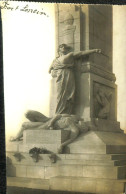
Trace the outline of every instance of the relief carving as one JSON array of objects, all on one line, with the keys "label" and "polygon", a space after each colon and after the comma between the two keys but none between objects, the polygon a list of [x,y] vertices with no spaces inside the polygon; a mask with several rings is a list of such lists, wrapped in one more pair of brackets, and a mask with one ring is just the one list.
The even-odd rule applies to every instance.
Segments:
[{"label": "relief carving", "polygon": [[70,30],[75,31],[76,27],[77,26],[73,25],[74,21],[74,19],[72,15],[70,14],[66,14],[66,16],[64,18],[64,29],[63,30],[65,34],[65,31]]},{"label": "relief carving", "polygon": [[74,21],[74,19],[72,15],[70,14],[66,14],[64,18],[63,25],[64,23],[64,27],[62,33],[63,31],[63,39],[65,44],[70,44],[73,49],[74,47],[74,35],[76,27],[77,26],[73,25]]},{"label": "relief carving", "polygon": [[94,86],[94,107],[95,117],[103,119],[108,119],[109,117],[110,110],[111,106],[112,96],[112,92],[108,91],[106,90],[108,89],[104,89],[106,88],[97,83],[95,83]]}]

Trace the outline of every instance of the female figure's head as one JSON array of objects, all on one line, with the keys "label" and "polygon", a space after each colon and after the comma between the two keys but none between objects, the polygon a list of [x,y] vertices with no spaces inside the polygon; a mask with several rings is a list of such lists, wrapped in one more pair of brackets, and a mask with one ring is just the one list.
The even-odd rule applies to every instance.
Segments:
[{"label": "female figure's head", "polygon": [[59,55],[64,55],[70,52],[70,47],[69,46],[65,44],[61,44],[60,46],[59,44],[58,51]]}]

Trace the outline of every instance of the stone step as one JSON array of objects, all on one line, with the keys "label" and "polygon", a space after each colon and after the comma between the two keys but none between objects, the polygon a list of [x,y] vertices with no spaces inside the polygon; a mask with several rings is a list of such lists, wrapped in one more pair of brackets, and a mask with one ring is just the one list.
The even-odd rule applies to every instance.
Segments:
[{"label": "stone step", "polygon": [[65,154],[65,158],[68,159],[76,159],[80,160],[78,159],[93,160],[106,160],[110,159],[115,160],[126,160],[126,154]]},{"label": "stone step", "polygon": [[12,177],[7,177],[7,186],[14,187],[20,187],[27,188],[38,189],[49,190],[49,180],[45,179],[38,179],[32,178]]},{"label": "stone step", "polygon": [[126,145],[107,145],[106,148],[106,153],[109,154],[126,154]]},{"label": "stone step", "polygon": [[124,188],[126,183],[126,179],[124,180],[117,180],[105,179],[91,178],[73,177],[57,176],[59,177],[54,177],[50,179],[50,189],[53,190],[70,191],[86,193],[94,193],[115,194],[119,194],[124,193]]},{"label": "stone step", "polygon": [[19,142],[11,142],[7,144],[6,149],[7,152],[16,152],[29,153],[29,150],[35,147],[40,148],[46,148],[46,149],[55,153],[58,153],[58,149],[61,144],[60,143],[58,144],[48,144],[50,143],[46,144],[42,144],[38,143],[40,144],[35,143],[37,144],[33,143],[25,144],[21,141]]},{"label": "stone step", "polygon": [[18,164],[13,165],[9,164],[11,165],[7,165],[7,176],[10,177],[20,177],[27,178],[44,179],[49,179],[51,177],[58,176],[59,174],[59,172],[58,167],[50,166],[46,167],[48,166],[43,166],[31,165],[27,166],[29,165],[19,165],[21,164],[17,165]]},{"label": "stone step", "polygon": [[7,186],[15,187],[19,187],[37,189],[48,190],[53,191],[53,190],[74,192],[93,193],[97,193],[116,194],[120,194],[125,192],[125,189],[126,179],[122,180],[116,180],[92,178],[73,177],[58,176],[50,179],[44,180],[46,179],[25,178],[13,177],[7,177]]},{"label": "stone step", "polygon": [[117,166],[125,166],[126,164],[126,160],[116,160],[115,162],[114,160],[114,165]]},{"label": "stone step", "polygon": [[91,165],[69,164],[59,164],[50,166],[34,165],[21,165],[20,163],[18,164],[11,164],[7,165],[7,176],[25,177],[30,178],[43,178],[48,179],[55,176],[72,176],[81,177],[100,178],[119,179],[125,179],[126,177],[126,166],[105,166],[95,165],[91,166]]},{"label": "stone step", "polygon": [[67,146],[70,151],[70,153],[75,154],[126,154],[126,134],[120,133],[107,132],[97,131],[90,131],[84,134],[81,134],[76,140]]},{"label": "stone step", "polygon": [[[97,155],[98,158],[105,155],[118,155],[118,157],[124,157],[126,160],[126,146],[124,145],[88,145],[83,145],[84,143],[84,139],[81,143],[83,144],[81,146],[77,144],[78,145],[73,145],[75,144],[74,142],[70,145],[68,145],[64,151],[66,152],[64,154],[68,155],[68,153],[72,153],[70,154],[79,156],[84,155],[86,156],[84,157],[93,157],[94,160]],[[41,148],[45,148],[55,153],[58,153],[58,149],[61,144],[61,143],[59,140],[58,142],[54,144],[54,143],[34,143],[28,143],[26,144],[21,141],[17,142],[8,142],[6,146],[6,151],[9,152],[20,152],[29,153],[29,150],[35,147]],[[105,156],[105,158],[107,157],[111,157],[109,156]],[[82,149],[83,146],[83,151]],[[122,155],[124,156],[119,156]],[[90,138],[92,138],[91,136]]]},{"label": "stone step", "polygon": [[[108,159],[113,160],[126,160],[126,154],[55,154],[59,157],[57,158],[64,159],[68,159],[68,160],[70,159],[83,160],[81,159],[86,160],[110,160]],[[18,149],[10,151],[7,151],[7,155],[11,156],[12,155],[16,152],[20,152],[24,157],[29,157],[29,150],[34,147],[37,147],[36,145],[31,145],[27,146],[27,149],[25,153],[24,151],[24,145],[20,144],[20,151],[19,149]],[[48,154],[40,154],[40,156],[44,157]],[[40,144],[38,147],[41,147]],[[22,147],[23,147],[22,150],[21,147]]]},{"label": "stone step", "polygon": [[[14,157],[14,153],[16,152],[7,152],[7,164],[27,165],[44,166],[55,166],[61,164],[70,164],[90,165],[100,165],[104,166],[108,165],[113,166],[121,166],[126,165],[126,160],[124,160],[126,155],[94,155],[88,154],[84,155],[80,154],[57,154],[56,157],[56,163],[51,163],[50,157],[49,159],[50,154],[41,154],[39,155],[39,159],[37,163],[36,164],[32,157],[27,153],[20,153],[21,157],[21,161],[19,161]],[[111,160],[114,159],[116,160]],[[119,159],[120,158],[122,159]]]},{"label": "stone step", "polygon": [[126,154],[112,154],[111,157],[112,160],[126,160]]},{"label": "stone step", "polygon": [[65,165],[60,165],[59,168],[59,175],[62,176],[77,176],[84,177],[97,178],[101,178],[118,179],[125,179],[126,177],[126,166],[104,166],[96,165],[92,166],[88,165],[74,165],[68,164],[70,165],[66,164],[67,165],[63,164]]},{"label": "stone step", "polygon": [[81,145],[77,144],[75,144],[75,142],[72,143],[68,145],[68,147],[69,153],[74,154],[126,154],[126,145],[83,145],[84,141],[84,139],[81,143]]},{"label": "stone step", "polygon": [[56,163],[51,163],[50,158],[49,159],[50,154],[40,154],[37,162],[34,161],[32,157],[29,157],[31,156],[27,153],[23,153],[23,152],[21,153],[19,152],[21,156],[21,160],[19,161],[14,157],[14,153],[17,153],[15,152],[7,152],[7,158],[6,160],[7,164],[11,164],[16,165],[14,164],[21,165],[28,165],[28,166],[30,165],[34,166],[32,165],[37,166],[51,166],[61,162],[65,159],[65,155],[63,154],[57,154],[56,156],[57,160]]},{"label": "stone step", "polygon": [[126,165],[126,160],[118,160],[114,161],[113,159],[113,161],[111,160],[106,161],[108,160],[80,160],[74,159],[72,160],[63,160],[58,162],[58,163],[63,164],[69,164],[73,165],[75,164],[82,165],[95,166],[93,165],[106,166],[122,166]]}]

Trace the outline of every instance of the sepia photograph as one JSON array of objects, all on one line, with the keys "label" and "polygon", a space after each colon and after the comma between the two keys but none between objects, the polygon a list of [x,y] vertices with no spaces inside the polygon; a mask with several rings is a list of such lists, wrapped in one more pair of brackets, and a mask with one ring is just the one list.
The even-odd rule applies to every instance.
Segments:
[{"label": "sepia photograph", "polygon": [[6,175],[6,194],[77,194],[81,193],[88,194],[94,193],[103,194],[126,194],[126,63],[125,55],[126,51],[126,6],[101,4],[44,3],[40,2],[12,1],[0,1],[0,26],[2,33],[3,55],[4,108],[5,125]]}]

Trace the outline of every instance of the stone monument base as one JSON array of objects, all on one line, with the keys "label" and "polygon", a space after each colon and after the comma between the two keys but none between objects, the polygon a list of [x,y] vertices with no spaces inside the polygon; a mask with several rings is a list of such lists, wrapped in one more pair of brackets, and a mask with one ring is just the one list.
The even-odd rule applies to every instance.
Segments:
[{"label": "stone monument base", "polygon": [[[8,178],[7,183],[8,186],[22,187],[47,190],[69,191],[73,192],[94,193],[110,193],[116,194],[123,193],[125,189],[126,179],[126,134],[120,132],[92,131],[82,134],[72,143],[68,145],[66,150],[64,150],[64,154],[57,154],[57,148],[61,143],[65,141],[66,137],[68,131],[63,131],[59,130],[55,131],[49,131],[39,132],[35,135],[39,135],[38,142],[33,144],[33,138],[36,132],[37,131],[31,130],[27,130],[25,133],[23,143],[22,141],[9,143],[9,146],[7,146],[7,174]],[[39,154],[38,162],[35,162],[29,154],[29,149],[36,147],[44,147],[44,146],[56,154],[56,162],[52,163],[50,159],[50,154]],[[13,155],[18,152],[20,155],[20,161]],[[47,138],[49,142],[44,142]],[[43,143],[39,142],[43,139]]]},{"label": "stone monument base", "polygon": [[115,154],[126,153],[126,134],[122,133],[107,132],[101,131],[90,131],[84,134],[81,134],[74,142],[68,145],[69,149],[70,149],[70,153],[80,153],[87,154],[85,153],[94,154]]},{"label": "stone monument base", "polygon": [[90,125],[94,126],[94,130],[97,131],[101,131],[112,132],[116,133],[117,132],[124,133],[124,131],[120,129],[120,122],[115,121],[111,120],[108,120],[96,118],[92,118],[91,121],[84,122],[86,123],[86,124],[90,126]]},{"label": "stone monument base", "polygon": [[[125,185],[126,180],[117,180],[99,179],[76,177],[66,177],[59,176],[49,179],[44,179],[26,178],[12,177],[8,177],[7,180],[7,185],[11,187],[15,186],[15,187],[35,189],[45,190],[50,191],[49,193],[51,194],[51,191],[65,191],[70,193],[77,192],[77,194],[80,193],[99,193],[114,194],[118,194],[125,193],[125,188],[124,183]],[[104,191],[103,189],[104,187]]]}]

